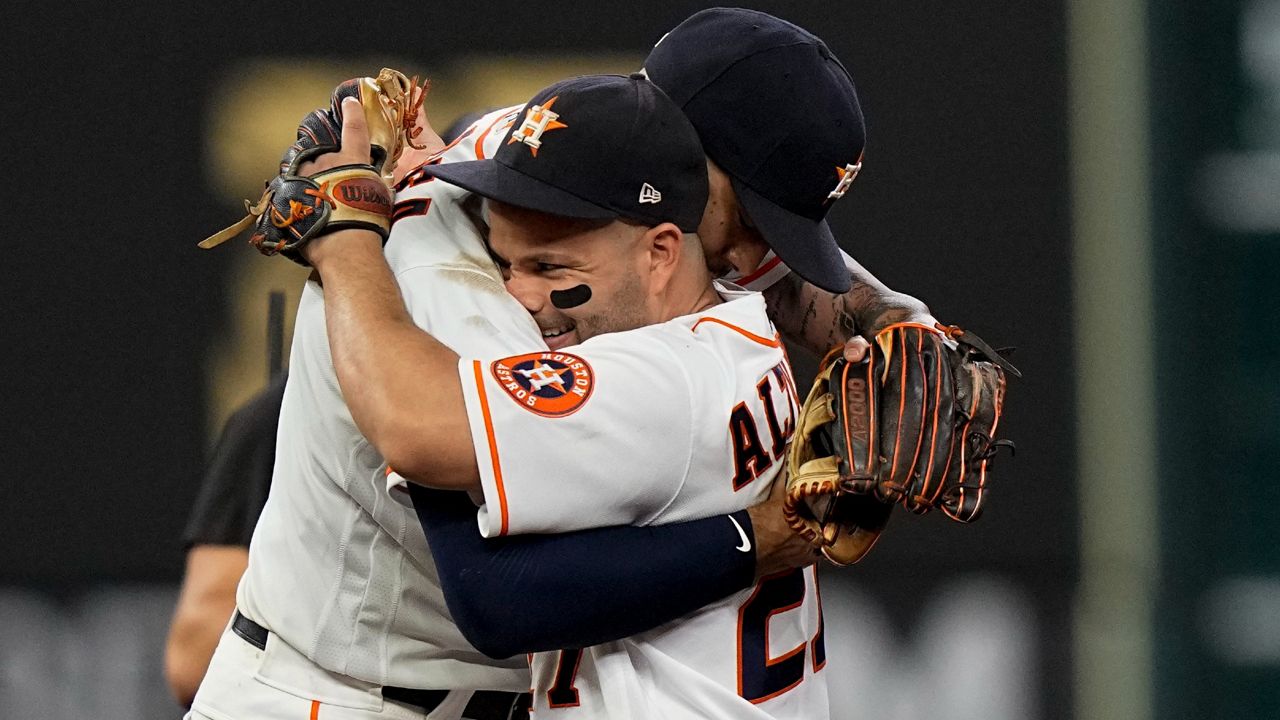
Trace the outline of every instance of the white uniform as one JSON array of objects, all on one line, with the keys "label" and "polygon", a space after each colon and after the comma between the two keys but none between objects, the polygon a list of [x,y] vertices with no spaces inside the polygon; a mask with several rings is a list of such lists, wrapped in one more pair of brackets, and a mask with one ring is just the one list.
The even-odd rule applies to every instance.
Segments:
[{"label": "white uniform", "polygon": [[[405,712],[405,707],[382,701],[380,686],[437,689],[528,690],[529,675],[525,658],[498,661],[485,657],[466,641],[448,614],[433,560],[414,512],[387,494],[385,461],[358,431],[341,396],[327,342],[322,287],[308,281],[299,306],[292,348],[290,375],[281,412],[272,489],[251,542],[249,566],[236,594],[240,612],[271,631],[265,654],[227,631],[193,706],[196,714],[225,719],[304,717],[312,702],[343,707],[346,717],[386,717]],[[500,355],[546,347],[540,333],[526,310],[505,291],[501,276],[489,258],[482,238],[459,202],[466,192],[442,182],[420,177],[397,195],[397,216],[385,251],[411,314],[420,326],[464,356]],[[446,162],[476,159],[495,152],[515,112],[498,111],[485,117],[443,155]],[[467,698],[450,698],[433,717],[457,717]],[[325,708],[319,717],[333,716],[337,708]]]},{"label": "white uniform", "polygon": [[[770,249],[765,254],[756,270],[746,274],[732,272],[724,278],[747,289],[759,292],[764,291],[791,273],[790,268]],[[857,265],[856,261],[842,249],[841,255],[847,268],[852,271]]]},{"label": "white uniform", "polygon": [[[766,315],[763,296],[717,284],[726,301],[703,312],[632,331],[599,336],[571,348],[486,361],[462,359],[460,369],[486,502],[479,514],[480,530],[489,537],[513,533],[553,533],[609,525],[670,523],[737,511],[762,501],[784,465],[785,446],[795,428],[796,391],[779,338]],[[533,659],[535,716],[552,718],[788,718],[818,720],[828,717],[820,604],[813,569],[783,573],[652,631],[579,651],[539,653]]]}]

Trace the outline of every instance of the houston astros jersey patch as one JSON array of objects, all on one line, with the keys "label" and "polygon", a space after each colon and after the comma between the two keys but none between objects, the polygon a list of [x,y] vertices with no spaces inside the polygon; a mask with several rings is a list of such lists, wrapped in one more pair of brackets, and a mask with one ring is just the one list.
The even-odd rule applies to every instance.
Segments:
[{"label": "houston astros jersey patch", "polygon": [[548,417],[563,417],[576,411],[591,397],[594,381],[592,369],[586,361],[573,354],[558,352],[539,352],[505,358],[492,363],[491,372],[502,388],[514,401],[532,412]]}]

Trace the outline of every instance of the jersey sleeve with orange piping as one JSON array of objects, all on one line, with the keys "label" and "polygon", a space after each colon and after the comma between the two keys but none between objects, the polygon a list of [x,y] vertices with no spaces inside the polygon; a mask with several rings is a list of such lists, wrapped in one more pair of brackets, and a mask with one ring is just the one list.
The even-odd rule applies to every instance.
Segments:
[{"label": "jersey sleeve with orange piping", "polygon": [[[396,274],[408,309],[417,325],[461,356],[495,356],[545,349],[545,342],[528,312],[506,291],[500,280],[485,272],[479,267],[454,267],[432,265],[414,267]],[[391,471],[387,476],[387,486],[392,498],[403,505],[408,505],[407,480]]]},{"label": "jersey sleeve with orange piping", "polygon": [[692,384],[689,377],[717,377],[714,358],[695,345],[680,353],[664,337],[660,326],[597,337],[565,351],[543,351],[484,361],[462,358],[459,366],[486,503],[479,513],[481,530],[488,538],[518,533],[562,532],[610,525],[647,524],[669,504],[682,487],[690,465],[694,408],[701,404],[715,404],[717,383]]}]

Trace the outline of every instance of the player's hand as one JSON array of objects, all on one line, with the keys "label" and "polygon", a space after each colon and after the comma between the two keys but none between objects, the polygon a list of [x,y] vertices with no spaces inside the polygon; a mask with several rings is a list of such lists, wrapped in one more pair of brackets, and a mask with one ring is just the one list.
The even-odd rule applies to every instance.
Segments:
[{"label": "player's hand", "polygon": [[[299,175],[311,177],[317,173],[344,165],[371,163],[371,144],[367,121],[359,100],[349,96],[342,101],[343,121],[340,150],[324,154],[311,161],[303,163],[298,168]],[[320,270],[328,254],[340,246],[370,245],[381,255],[382,238],[374,231],[353,229],[335,232],[313,239],[301,248],[300,252],[310,264]]]},{"label": "player's hand", "polygon": [[854,336],[845,343],[843,350],[844,359],[851,364],[855,364],[859,363],[865,358],[870,346],[869,341],[860,336]]},{"label": "player's hand", "polygon": [[821,554],[812,544],[804,540],[789,527],[783,517],[786,482],[784,478],[780,477],[774,480],[770,495],[765,501],[748,509],[756,544],[756,578],[791,569],[808,566],[818,560]]},{"label": "player's hand", "polygon": [[359,100],[350,96],[342,101],[343,123],[341,133],[341,146],[338,151],[322,155],[312,161],[302,163],[298,169],[300,175],[310,177],[322,171],[348,164],[371,164],[371,142],[366,118]]}]

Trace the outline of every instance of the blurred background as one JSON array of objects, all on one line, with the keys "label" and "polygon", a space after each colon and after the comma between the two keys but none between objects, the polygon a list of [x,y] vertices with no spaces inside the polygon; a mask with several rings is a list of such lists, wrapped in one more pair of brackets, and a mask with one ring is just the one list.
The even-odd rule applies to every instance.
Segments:
[{"label": "blurred background", "polygon": [[[844,247],[890,286],[926,300],[938,318],[974,330],[995,346],[1013,345],[1024,379],[1011,383],[1003,435],[1017,441],[1018,456],[1000,458],[986,515],[966,528],[936,516],[897,518],[874,553],[856,568],[823,574],[836,719],[1280,718],[1280,384],[1276,380],[1280,343],[1280,0],[1043,0],[1036,2],[797,2],[748,2],[821,35],[855,77],[869,133],[864,170],[831,219]],[[353,4],[319,0],[301,6],[238,2],[106,5],[17,1],[5,5],[5,152],[18,161],[5,182],[4,246],[0,478],[0,719],[180,717],[161,675],[161,654],[183,566],[182,534],[210,448],[225,418],[267,382],[267,293],[285,292],[290,319],[303,274],[286,260],[263,261],[240,243],[202,254],[194,243],[241,216],[241,198],[255,198],[303,113],[324,102],[335,83],[389,65],[433,79],[429,110],[437,128],[468,111],[524,101],[537,88],[573,73],[633,71],[661,35],[705,3],[676,2]]]}]

